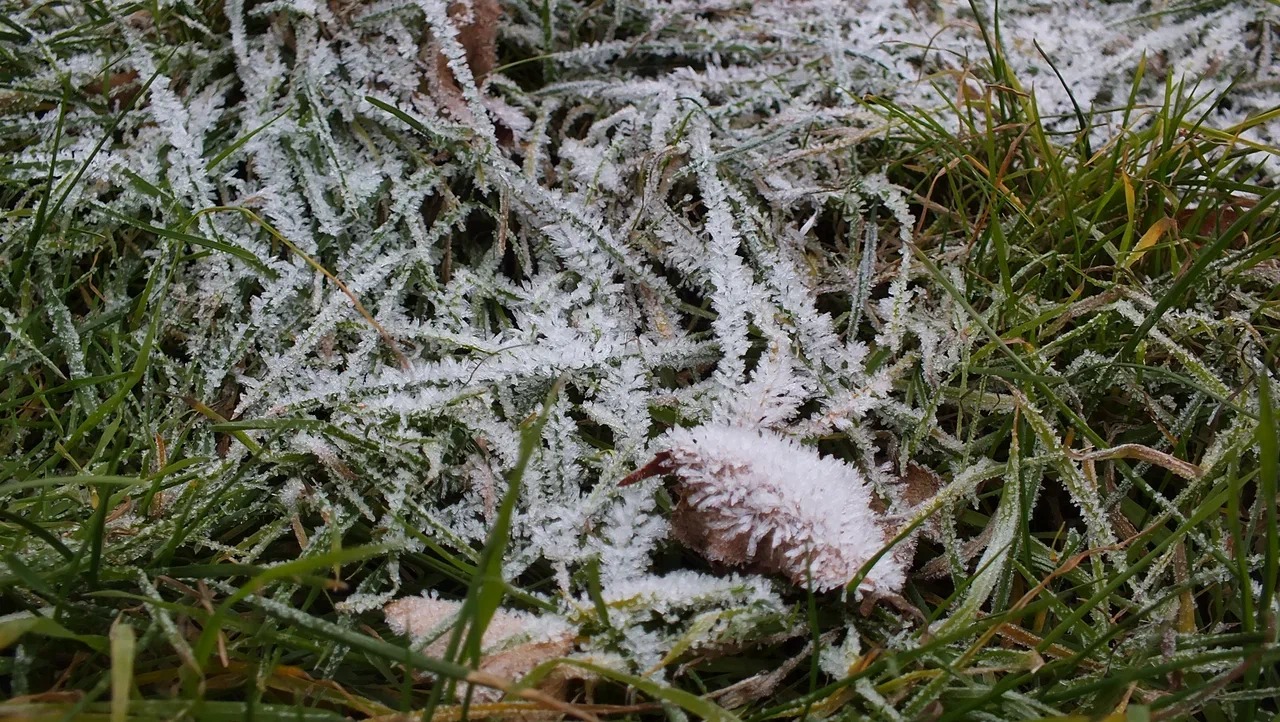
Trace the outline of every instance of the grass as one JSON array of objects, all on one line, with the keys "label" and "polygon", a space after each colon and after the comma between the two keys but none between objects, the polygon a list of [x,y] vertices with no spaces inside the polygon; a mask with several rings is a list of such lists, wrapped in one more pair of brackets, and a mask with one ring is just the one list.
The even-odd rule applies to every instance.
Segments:
[{"label": "grass", "polygon": [[[973,343],[935,385],[915,368],[892,393],[935,414],[899,435],[900,454],[934,468],[973,466],[983,472],[949,479],[934,508],[947,532],[923,541],[916,560],[941,559],[941,574],[913,579],[904,595],[929,624],[908,623],[890,607],[871,609],[862,652],[841,679],[822,675],[796,641],[723,654],[684,651],[665,682],[581,660],[565,661],[600,676],[588,694],[550,700],[531,686],[558,663],[546,663],[521,684],[478,671],[480,637],[499,604],[538,608],[555,572],[546,566],[505,580],[501,564],[521,479],[548,414],[532,416],[487,542],[478,547],[401,522],[415,550],[339,505],[324,513],[293,513],[278,502],[282,480],[298,475],[315,483],[369,471],[314,459],[275,441],[297,428],[338,439],[388,466],[409,462],[361,434],[319,418],[232,419],[234,389],[207,388],[187,368],[182,336],[199,323],[199,308],[179,322],[165,314],[183,268],[212,253],[267,272],[268,257],[199,230],[200,210],[180,224],[86,212],[79,194],[96,156],[114,142],[156,76],[136,79],[143,91],[112,99],[109,66],[95,89],[65,80],[60,96],[28,88],[41,60],[20,48],[31,33],[8,23],[0,36],[0,146],[10,158],[48,135],[23,120],[33,111],[54,125],[54,149],[66,128],[92,126],[100,140],[77,158],[53,154],[44,169],[0,161],[0,201],[7,235],[0,276],[5,385],[0,390],[0,684],[0,717],[37,720],[522,718],[543,707],[578,716],[769,721],[819,714],[930,719],[1269,720],[1280,692],[1280,647],[1276,646],[1278,432],[1272,383],[1280,347],[1280,292],[1272,279],[1280,259],[1280,191],[1256,170],[1260,149],[1238,135],[1275,112],[1226,129],[1204,126],[1215,100],[1170,79],[1160,105],[1138,103],[1145,67],[1137,68],[1129,102],[1116,113],[1045,119],[1004,62],[993,30],[981,91],[960,96],[940,85],[956,123],[878,98],[866,102],[886,123],[876,142],[876,166],[908,193],[915,219],[909,251],[928,287],[962,309]],[[444,659],[426,657],[390,633],[378,611],[343,608],[350,592],[393,573],[467,600]],[[813,638],[845,628],[849,609],[838,597],[793,595]],[[780,666],[794,653],[808,658],[757,698],[728,710],[714,692]],[[53,54],[120,42],[108,34],[110,9],[95,3],[92,19],[57,36]],[[200,42],[193,21],[224,31],[219,9],[154,9],[157,23],[183,41]],[[340,287],[368,321],[378,324],[323,256],[313,258],[256,216],[246,221]],[[459,682],[495,686],[511,693],[499,704],[454,704],[445,688]],[[191,80],[210,70],[177,52],[159,70]],[[260,127],[209,150],[209,169],[229,159]],[[853,262],[859,250],[831,239],[818,266]],[[891,276],[901,256],[886,242],[874,260],[877,278]],[[135,190],[176,208],[175,191],[138,178]],[[404,145],[426,144],[420,131],[389,117]],[[1094,148],[1091,126],[1114,121],[1109,141]],[[878,237],[894,238],[900,221],[883,213]],[[988,546],[969,549],[959,541],[984,537]],[[845,319],[863,314],[844,300]]]}]

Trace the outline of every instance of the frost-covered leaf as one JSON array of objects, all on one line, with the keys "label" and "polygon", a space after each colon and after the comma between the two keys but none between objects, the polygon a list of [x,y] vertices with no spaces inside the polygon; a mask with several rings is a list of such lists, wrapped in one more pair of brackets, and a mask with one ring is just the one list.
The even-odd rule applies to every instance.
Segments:
[{"label": "frost-covered leaf", "polygon": [[[479,669],[507,680],[516,680],[543,662],[567,655],[576,645],[575,636],[563,621],[500,609],[493,616],[481,639],[482,653]],[[428,595],[396,599],[384,608],[385,617],[392,630],[416,640],[432,640],[420,651],[430,657],[445,657],[450,631],[462,606],[460,602],[444,600]],[[480,701],[493,701],[501,696],[497,690],[477,686],[472,693]]]},{"label": "frost-covered leaf", "polygon": [[[788,576],[794,584],[828,590],[850,583],[865,564],[887,547],[894,531],[885,517],[875,512],[871,489],[856,469],[840,460],[824,456],[776,433],[725,426],[708,426],[670,431],[655,458],[624,481],[624,485],[655,474],[674,475],[679,504],[673,511],[672,531],[680,541],[713,561]],[[907,571],[897,554],[884,553],[859,583],[860,590],[882,594],[896,593],[903,586]]]}]

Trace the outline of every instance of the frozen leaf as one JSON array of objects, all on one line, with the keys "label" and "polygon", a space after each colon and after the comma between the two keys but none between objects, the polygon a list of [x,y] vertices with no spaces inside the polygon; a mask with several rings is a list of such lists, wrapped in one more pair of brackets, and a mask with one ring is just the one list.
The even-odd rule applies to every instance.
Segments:
[{"label": "frozen leaf", "polygon": [[[496,611],[481,640],[482,658],[478,669],[508,680],[517,680],[541,663],[568,654],[575,646],[575,638],[570,629],[558,620],[533,616],[501,609]],[[461,607],[461,603],[427,596],[401,598],[388,604],[384,609],[387,622],[395,632],[417,640],[435,638],[420,651],[427,656],[443,657],[447,650],[450,626]],[[478,701],[495,701],[501,696],[497,690],[477,687],[472,694]]]},{"label": "frozen leaf", "polygon": [[480,85],[496,65],[496,40],[501,8],[497,0],[466,0],[449,4],[448,12],[449,21],[457,30],[456,40],[462,47],[466,64],[470,68],[471,79],[460,79],[450,65],[450,59],[435,38],[429,38],[427,44],[428,51],[433,57],[434,77],[429,78],[429,83],[442,97],[443,104],[456,114],[462,113],[466,106],[461,84],[470,81]]},{"label": "frozen leaf", "polygon": [[[815,589],[830,590],[851,582],[861,567],[885,547],[892,534],[888,520],[873,511],[873,493],[855,467],[832,457],[822,457],[812,450],[770,431],[755,431],[726,426],[704,426],[691,429],[675,428],[665,439],[665,449],[621,483],[628,484],[660,473],[674,476],[679,503],[673,513],[672,526],[675,537],[713,561],[784,575],[800,586],[811,578]],[[897,593],[905,581],[905,563],[895,555],[888,552],[878,560],[858,586],[864,591],[885,594]]]},{"label": "frozen leaf", "polygon": [[459,27],[459,40],[465,50],[468,64],[477,83],[482,83],[495,66],[496,62],[497,32],[502,10],[497,0],[472,0],[468,2],[456,2],[451,5],[449,11],[450,16]]}]

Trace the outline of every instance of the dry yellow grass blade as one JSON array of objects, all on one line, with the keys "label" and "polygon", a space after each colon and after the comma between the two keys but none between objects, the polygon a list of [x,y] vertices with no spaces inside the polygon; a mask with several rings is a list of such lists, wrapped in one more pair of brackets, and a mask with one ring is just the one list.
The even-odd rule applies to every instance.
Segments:
[{"label": "dry yellow grass blade", "polygon": [[1073,459],[1081,461],[1092,461],[1118,459],[1134,459],[1162,467],[1186,479],[1195,480],[1203,476],[1203,470],[1198,466],[1147,446],[1139,444],[1125,444],[1114,447],[1086,452],[1067,452]]},{"label": "dry yellow grass blade", "polygon": [[1123,268],[1130,268],[1142,258],[1150,248],[1154,246],[1170,231],[1176,232],[1177,224],[1173,219],[1166,216],[1159,219],[1146,231],[1123,262]]}]

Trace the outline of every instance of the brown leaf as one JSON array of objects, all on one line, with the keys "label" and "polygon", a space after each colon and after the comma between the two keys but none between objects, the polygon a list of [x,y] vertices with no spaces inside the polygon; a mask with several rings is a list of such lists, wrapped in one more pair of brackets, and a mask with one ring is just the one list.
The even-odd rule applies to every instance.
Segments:
[{"label": "brown leaf", "polygon": [[1254,199],[1244,196],[1230,196],[1225,202],[1207,209],[1199,207],[1190,207],[1179,210],[1175,215],[1177,222],[1183,226],[1187,235],[1215,236],[1223,231],[1258,202]]},{"label": "brown leaf", "polygon": [[934,498],[945,485],[943,480],[937,473],[925,466],[914,462],[908,462],[906,473],[902,478],[899,486],[902,500],[910,507],[915,507]]},{"label": "brown leaf", "polygon": [[107,74],[105,81],[99,79],[95,80],[86,85],[84,89],[87,94],[94,95],[101,95],[105,93],[112,104],[127,105],[132,102],[137,93],[142,89],[138,83],[139,75],[135,69]]},{"label": "brown leaf", "polygon": [[467,61],[477,84],[481,84],[496,65],[496,56],[498,23],[501,15],[501,6],[497,0],[472,0],[469,14],[465,3],[459,2],[450,5],[450,16],[459,26],[459,40],[465,49]]},{"label": "brown leaf", "polygon": [[[497,32],[501,15],[501,7],[497,0],[469,0],[469,2],[455,2],[450,4],[448,12],[450,19],[458,29],[457,39],[463,47],[467,64],[470,70],[478,87],[496,66]],[[426,82],[441,104],[455,115],[463,117],[468,113],[460,85],[438,43],[428,31],[424,45],[429,66],[433,68],[435,74],[426,78]]]},{"label": "brown leaf", "polygon": [[[481,645],[483,653],[479,668],[484,673],[507,680],[519,679],[541,663],[568,654],[577,642],[567,629],[539,636],[529,630],[532,617],[499,609],[494,615],[482,636]],[[423,596],[401,598],[390,603],[384,609],[385,618],[395,632],[421,640],[436,631],[457,614],[461,607],[459,602]],[[420,650],[427,656],[444,657],[450,634],[446,633]],[[500,690],[484,687],[475,687],[472,697],[481,702],[495,702],[503,696]],[[538,689],[553,696],[565,682],[564,678],[551,675],[538,685]],[[533,635],[526,641],[511,642],[525,635]]]}]

